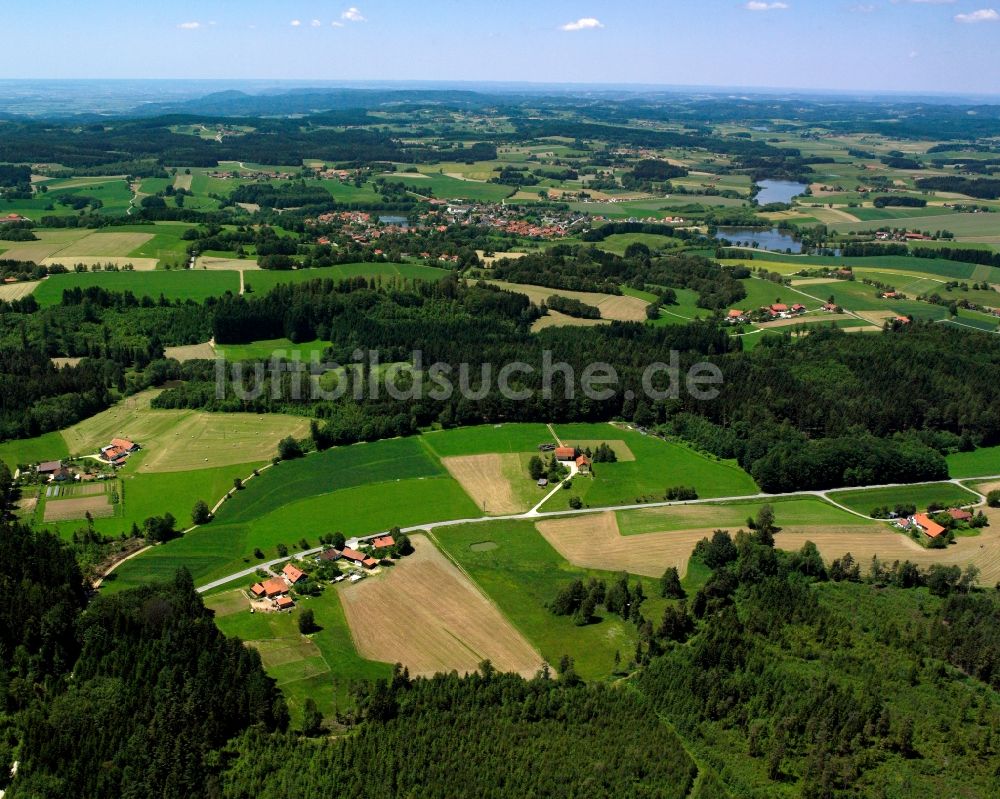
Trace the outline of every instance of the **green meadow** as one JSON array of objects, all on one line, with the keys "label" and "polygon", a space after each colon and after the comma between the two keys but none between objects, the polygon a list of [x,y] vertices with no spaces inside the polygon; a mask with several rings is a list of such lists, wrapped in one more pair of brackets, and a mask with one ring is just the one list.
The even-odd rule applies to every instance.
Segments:
[{"label": "green meadow", "polygon": [[485,425],[427,432],[423,434],[422,439],[439,457],[496,453],[524,453],[537,451],[538,445],[545,443],[555,443],[551,433],[546,425],[530,423],[508,423],[500,425]]},{"label": "green meadow", "polygon": [[419,264],[410,263],[366,262],[368,263],[345,264],[322,268],[295,270],[268,270],[250,271],[245,274],[245,281],[256,294],[264,294],[277,285],[306,282],[317,279],[328,279],[336,281],[351,278],[362,277],[388,283],[394,280],[411,280],[438,281],[450,274],[450,270]]},{"label": "green meadow", "polygon": [[444,174],[436,173],[426,173],[426,178],[404,173],[395,173],[385,177],[388,182],[401,182],[415,189],[422,191],[429,189],[433,192],[433,196],[440,199],[458,199],[478,201],[497,202],[512,195],[516,191],[515,187],[477,181],[457,179]]},{"label": "green meadow", "polygon": [[[353,705],[350,689],[354,681],[384,678],[391,675],[392,665],[366,660],[357,653],[340,600],[338,589],[328,585],[318,597],[298,597],[296,609],[291,613],[249,613],[246,601],[237,588],[205,598],[206,605],[216,611],[216,624],[226,635],[238,637],[260,652],[265,668],[281,689],[293,718],[293,725],[301,723],[305,699],[312,697],[325,717],[330,718]],[[313,610],[318,630],[306,636],[298,631],[297,616],[305,607]],[[243,606],[235,611],[236,604]]]},{"label": "green meadow", "polygon": [[1000,446],[995,446],[977,449],[970,452],[959,452],[950,454],[947,459],[950,477],[956,478],[978,477],[1000,475]]},{"label": "green meadow", "polygon": [[702,498],[739,496],[759,492],[752,478],[735,463],[699,453],[685,445],[641,434],[633,430],[604,424],[570,424],[556,426],[556,432],[566,446],[585,441],[593,450],[595,442],[623,440],[636,459],[593,464],[593,474],[576,476],[571,490],[557,492],[543,507],[543,511],[568,510],[571,496],[579,496],[586,507],[596,507],[633,504],[637,502],[662,500],[666,489],[678,485],[693,486]]},{"label": "green meadow", "polygon": [[[536,530],[530,521],[498,521],[440,529],[434,533],[435,541],[475,582],[550,663],[557,663],[564,653],[573,656],[577,672],[586,680],[606,679],[613,672],[615,651],[619,652],[623,663],[628,661],[635,649],[637,637],[634,625],[604,612],[597,623],[578,628],[569,617],[554,616],[546,607],[562,587],[573,580],[596,577],[610,583],[616,577],[612,573],[578,568],[565,561]],[[647,600],[643,607],[646,617],[659,621],[655,605],[662,604],[662,600]],[[645,586],[647,596],[655,593],[652,583],[647,578]],[[487,548],[478,545],[495,545]]]},{"label": "green meadow", "polygon": [[121,292],[130,291],[137,297],[148,296],[156,300],[161,295],[170,300],[193,300],[198,302],[230,292],[235,295],[239,290],[239,275],[232,271],[171,270],[146,272],[135,271],[72,273],[51,276],[35,289],[34,296],[43,308],[61,303],[63,290],[78,288],[84,289],[96,286],[110,291]]},{"label": "green meadow", "polygon": [[53,431],[37,437],[29,439],[8,440],[0,444],[0,460],[7,464],[12,472],[21,464],[33,464],[41,461],[54,460],[68,457],[70,453],[65,440],[59,431]]},{"label": "green meadow", "polygon": [[937,502],[949,505],[968,505],[977,503],[979,499],[977,495],[961,487],[951,483],[931,483],[910,485],[892,488],[862,489],[830,492],[828,496],[833,500],[855,511],[867,515],[875,508],[885,506],[891,508],[897,504],[914,504],[919,511],[924,511],[930,503]]}]

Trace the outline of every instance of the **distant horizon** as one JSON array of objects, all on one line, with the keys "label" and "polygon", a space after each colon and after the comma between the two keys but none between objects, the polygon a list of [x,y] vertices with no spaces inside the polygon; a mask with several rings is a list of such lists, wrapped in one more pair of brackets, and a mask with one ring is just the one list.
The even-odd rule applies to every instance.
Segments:
[{"label": "distant horizon", "polygon": [[5,80],[94,80],[126,70],[138,80],[395,82],[400,75],[420,75],[415,81],[624,87],[629,86],[725,89],[735,81],[741,90],[891,95],[1000,96],[1000,73],[994,59],[1000,39],[1000,0],[701,0],[697,4],[666,0],[636,0],[614,3],[604,0],[457,4],[454,0],[352,0],[334,4],[312,0],[224,2],[220,0],[184,0],[123,11],[108,0],[36,0],[30,4],[14,0],[4,9],[5,51],[0,73],[36,73],[38,77]]}]

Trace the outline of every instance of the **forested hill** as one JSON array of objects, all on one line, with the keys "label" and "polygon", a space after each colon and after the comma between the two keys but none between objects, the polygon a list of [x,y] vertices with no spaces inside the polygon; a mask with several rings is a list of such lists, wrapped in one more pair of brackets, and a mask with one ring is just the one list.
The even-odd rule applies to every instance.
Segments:
[{"label": "forested hill", "polygon": [[[935,565],[925,572],[909,563],[859,565],[847,554],[826,567],[812,543],[791,554],[773,547],[780,530],[758,517],[754,534],[717,532],[697,545],[692,558],[707,578],[691,596],[670,569],[655,590],[665,598],[656,617],[647,617],[645,594],[624,575],[591,608],[591,624],[614,612],[636,625],[640,644],[611,684],[583,684],[569,659],[529,680],[481,665],[479,674],[411,680],[399,666],[390,679],[355,685],[356,710],[340,715],[348,733],[317,741],[315,729],[288,731],[285,704],[254,651],[218,632],[184,571],[171,582],[98,598],[85,608],[72,552],[50,535],[7,523],[0,527],[0,578],[7,597],[26,596],[2,613],[0,759],[19,764],[15,780],[4,770],[0,784],[13,799],[64,799],[68,796],[233,799],[339,797],[567,797],[604,796],[711,799],[731,797],[889,797],[986,799],[997,795],[1000,779],[995,767],[1000,745],[1000,593],[974,591],[975,571]],[[571,587],[548,605],[554,613]]]}]

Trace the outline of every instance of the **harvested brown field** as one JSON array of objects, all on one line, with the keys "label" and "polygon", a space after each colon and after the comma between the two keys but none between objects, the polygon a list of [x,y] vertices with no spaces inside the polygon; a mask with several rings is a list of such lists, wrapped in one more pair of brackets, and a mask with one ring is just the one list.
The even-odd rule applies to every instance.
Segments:
[{"label": "harvested brown field", "polygon": [[47,523],[85,518],[88,511],[93,518],[111,517],[114,513],[114,506],[110,504],[107,494],[61,500],[49,500],[45,504],[43,521]]},{"label": "harvested brown field", "polygon": [[787,327],[792,327],[800,325],[817,325],[833,323],[838,319],[844,318],[844,315],[825,314],[798,317],[787,319],[779,319],[774,321],[758,323],[758,327],[764,329]]},{"label": "harvested brown field", "polygon": [[[25,281],[14,283],[0,283],[0,301],[6,301],[8,302],[21,299],[32,293],[37,286],[39,285],[40,281]],[[7,258],[6,253],[2,257]]]},{"label": "harvested brown field", "polygon": [[20,242],[5,250],[2,258],[13,260],[41,262],[46,258],[70,246],[84,237],[85,233],[77,229],[39,231],[36,234],[38,241]]},{"label": "harvested brown field", "polygon": [[[925,568],[935,563],[964,566],[971,563],[980,569],[980,583],[990,587],[1000,580],[1000,509],[985,509],[991,524],[977,536],[959,538],[945,550],[927,549],[883,522],[844,524],[787,525],[775,537],[776,546],[789,551],[799,550],[806,541],[812,541],[828,563],[849,551],[864,570],[876,554],[881,561],[909,560]],[[718,525],[621,537],[615,514],[606,513],[538,522],[535,526],[550,544],[574,565],[655,577],[660,576],[667,566],[675,566],[685,574],[690,553],[701,538],[711,535]],[[684,514],[684,518],[692,524],[709,523],[717,508],[707,505],[670,509]]]},{"label": "harvested brown field", "polygon": [[616,571],[627,571],[633,574],[659,578],[668,566],[675,566],[683,576],[686,571],[688,559],[696,543],[702,538],[712,533],[714,528],[637,535],[621,537],[614,512],[608,512],[537,522],[536,527],[546,540],[569,562],[580,567]]},{"label": "harvested brown field", "polygon": [[131,265],[136,272],[154,271],[159,263],[157,258],[94,255],[76,254],[75,246],[65,253],[61,252],[54,256],[43,259],[42,264],[48,266],[55,264],[61,264],[69,268],[81,263],[91,269],[95,267],[101,268],[108,264],[112,264],[120,269],[127,266]]},{"label": "harvested brown field", "polygon": [[171,347],[166,347],[164,350],[165,357],[174,359],[182,363],[186,361],[201,359],[214,359],[216,355],[215,351],[209,342],[201,343],[202,344]]},{"label": "harvested brown field", "polygon": [[854,314],[880,327],[882,326],[885,320],[894,318],[896,314],[890,311],[859,311]]},{"label": "harvested brown field", "polygon": [[340,597],[359,655],[372,660],[403,663],[415,676],[455,670],[461,673],[474,672],[482,660],[489,659],[498,670],[531,676],[541,667],[543,660],[499,609],[478,592],[463,574],[433,546],[425,536],[412,536],[415,552],[381,574],[340,589]]},{"label": "harvested brown field", "polygon": [[488,454],[446,457],[442,459],[442,464],[476,503],[481,508],[488,514],[495,515],[518,513],[531,507],[531,503],[519,499],[513,488],[511,478],[521,471],[520,459],[517,454]]},{"label": "harvested brown field", "polygon": [[524,257],[527,253],[513,252],[494,252],[493,255],[486,256],[484,250],[476,250],[477,255],[482,263],[487,266],[491,266],[495,261],[503,259],[509,259],[516,260]]},{"label": "harvested brown field", "polygon": [[[488,281],[491,283],[507,290],[527,295],[531,301],[537,304],[544,302],[552,295],[557,295],[572,299],[576,299],[587,304],[598,307],[601,311],[603,321],[641,321],[646,319],[645,310],[649,303],[640,298],[599,293],[573,291],[530,285],[509,283],[501,281]],[[593,322],[594,320],[574,320],[574,322]]]},{"label": "harvested brown field", "polygon": [[599,319],[586,319],[573,317],[556,311],[550,310],[548,314],[540,318],[534,322],[531,328],[531,332],[537,332],[546,328],[562,326],[575,326],[586,327],[597,326],[606,323],[607,320]]},{"label": "harvested brown field", "polygon": [[174,179],[173,185],[175,189],[184,189],[190,191],[192,186],[193,176],[192,174],[188,174],[178,173]]},{"label": "harvested brown field", "polygon": [[625,462],[635,461],[636,459],[634,454],[628,446],[625,441],[613,439],[602,439],[582,440],[570,438],[566,438],[563,442],[565,446],[573,446],[581,450],[589,448],[593,451],[601,444],[607,444],[615,452],[618,461]]},{"label": "harvested brown field", "polygon": [[196,261],[195,266],[196,269],[206,269],[240,271],[253,271],[261,269],[256,260],[250,259],[242,259],[200,256]]}]

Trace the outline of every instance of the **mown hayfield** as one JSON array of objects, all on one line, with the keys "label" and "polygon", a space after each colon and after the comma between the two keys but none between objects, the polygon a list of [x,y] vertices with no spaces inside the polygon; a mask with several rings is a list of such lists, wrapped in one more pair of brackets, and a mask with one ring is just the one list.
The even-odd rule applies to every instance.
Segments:
[{"label": "mown hayfield", "polygon": [[130,291],[138,297],[147,296],[156,299],[161,295],[170,300],[192,300],[199,302],[210,297],[222,296],[227,292],[234,294],[239,293],[239,275],[234,271],[218,271],[169,270],[171,271],[73,273],[50,276],[35,290],[35,297],[43,308],[61,303],[63,290],[96,286],[110,291],[121,292]]},{"label": "mown hayfield", "polygon": [[251,482],[219,511],[219,520],[225,523],[246,522],[263,516],[289,504],[353,487],[415,478],[443,476],[446,472],[421,444],[419,438],[399,438],[330,449],[320,453],[313,453],[303,458],[278,464]]},{"label": "mown hayfield", "polygon": [[[332,717],[337,709],[344,710],[354,703],[349,689],[354,681],[384,678],[391,673],[391,665],[366,660],[357,653],[344,614],[338,591],[329,586],[320,596],[297,599],[298,607],[291,613],[248,613],[249,603],[242,587],[206,597],[205,605],[216,612],[215,623],[226,635],[238,637],[260,652],[266,669],[282,690],[295,723],[301,720],[305,699],[311,697],[325,717]],[[313,610],[318,630],[304,637],[297,629],[297,614],[307,607]]]},{"label": "mown hayfield", "polygon": [[534,482],[530,480],[528,471],[523,461],[524,455],[510,453],[498,454],[487,454],[446,457],[442,459],[442,463],[451,475],[487,515],[506,515],[525,511],[531,508],[542,496]]},{"label": "mown hayfield", "polygon": [[969,452],[961,452],[950,454],[947,458],[949,473],[952,478],[980,477],[1000,475],[1000,446],[982,448]]},{"label": "mown hayfield", "polygon": [[903,486],[894,488],[863,489],[829,492],[828,496],[833,500],[859,513],[867,515],[875,508],[885,506],[891,509],[897,504],[914,504],[919,511],[924,511],[929,504],[936,502],[957,506],[974,505],[980,501],[978,496],[960,486],[950,483],[930,483]]},{"label": "mown hayfield", "polygon": [[432,190],[434,197],[442,199],[458,199],[479,201],[496,202],[510,196],[516,191],[516,187],[459,179],[440,173],[433,173],[422,176],[415,176],[404,173],[394,173],[387,180],[394,182],[401,182],[420,191]]},{"label": "mown hayfield", "polygon": [[628,246],[634,243],[640,243],[646,245],[651,251],[668,250],[681,246],[682,241],[670,236],[655,234],[633,233],[615,234],[608,237],[603,241],[596,244],[596,248],[619,255],[623,255]]},{"label": "mown hayfield", "polygon": [[383,569],[383,573],[340,589],[340,596],[358,653],[370,660],[402,663],[412,674],[425,676],[455,670],[461,674],[475,671],[481,662],[488,659],[499,671],[519,673],[526,677],[533,676],[542,665],[542,658],[498,608],[473,587],[466,577],[422,535],[412,537],[414,553]]},{"label": "mown hayfield", "polygon": [[151,409],[150,402],[160,391],[151,389],[125,399],[108,409],[62,431],[69,453],[80,455],[93,454],[117,436],[140,444],[142,451],[130,457],[129,471],[152,472],[186,471],[255,462],[264,463],[275,455],[278,441],[288,435],[304,436],[308,431],[309,421],[303,417],[274,414],[235,414]]},{"label": "mown hayfield", "polygon": [[676,505],[654,508],[618,511],[616,515],[620,532],[624,536],[640,535],[657,532],[672,532],[711,527],[718,529],[727,529],[734,533],[739,529],[748,529],[747,519],[756,516],[762,506],[770,505],[774,511],[777,526],[791,528],[814,525],[848,526],[854,524],[868,525],[866,521],[817,498],[805,498],[764,500],[711,504]]},{"label": "mown hayfield", "polygon": [[36,232],[37,241],[23,242],[10,242],[4,253],[4,258],[10,260],[33,261],[37,263],[74,244],[89,234],[90,230],[70,228],[57,230],[41,230]]},{"label": "mown hayfield", "polygon": [[33,292],[40,284],[40,281],[24,281],[13,283],[0,283],[0,301],[9,302],[22,299]]},{"label": "mown hayfield", "polygon": [[199,344],[169,347],[164,347],[164,357],[171,358],[183,363],[190,360],[206,359],[213,360],[216,356],[215,350],[209,342]]},{"label": "mown hayfield", "polygon": [[497,453],[517,453],[536,452],[539,444],[554,444],[555,441],[547,425],[535,423],[509,423],[505,424],[472,426],[423,433],[422,440],[440,457]]},{"label": "mown hayfield", "polygon": [[[503,289],[528,296],[533,303],[538,304],[546,302],[549,297],[556,295],[577,300],[599,308],[603,321],[641,321],[646,318],[645,309],[649,303],[640,297],[564,290],[523,284],[518,284],[490,280],[489,283]],[[571,318],[570,323],[593,323],[592,320],[585,320]]]},{"label": "mown hayfield", "polygon": [[682,444],[642,435],[631,429],[604,424],[556,425],[556,434],[565,442],[623,440],[633,454],[635,460],[594,464],[592,476],[582,475],[574,479],[572,489],[558,492],[542,509],[548,511],[569,509],[569,497],[579,496],[587,507],[596,507],[633,504],[643,500],[662,500],[666,488],[682,485],[695,487],[700,498],[729,497],[757,493],[758,489],[750,477],[732,461],[725,461],[701,454]]},{"label": "mown hayfield", "polygon": [[56,254],[58,257],[69,252],[83,256],[127,256],[135,250],[147,243],[153,238],[153,234],[149,232],[97,232],[84,236]]},{"label": "mown hayfield", "polygon": [[[585,579],[592,576],[611,582],[615,575],[605,571],[590,571],[570,564],[526,521],[497,521],[438,529],[434,537],[444,550],[500,609],[549,663],[557,663],[565,653],[574,658],[576,671],[586,680],[606,679],[615,668],[614,656],[617,650],[626,663],[634,650],[637,638],[634,625],[611,615],[605,615],[596,623],[581,627],[574,625],[571,618],[555,616],[546,607],[562,587],[574,579]],[[659,618],[654,610],[649,610],[649,618]]]}]

